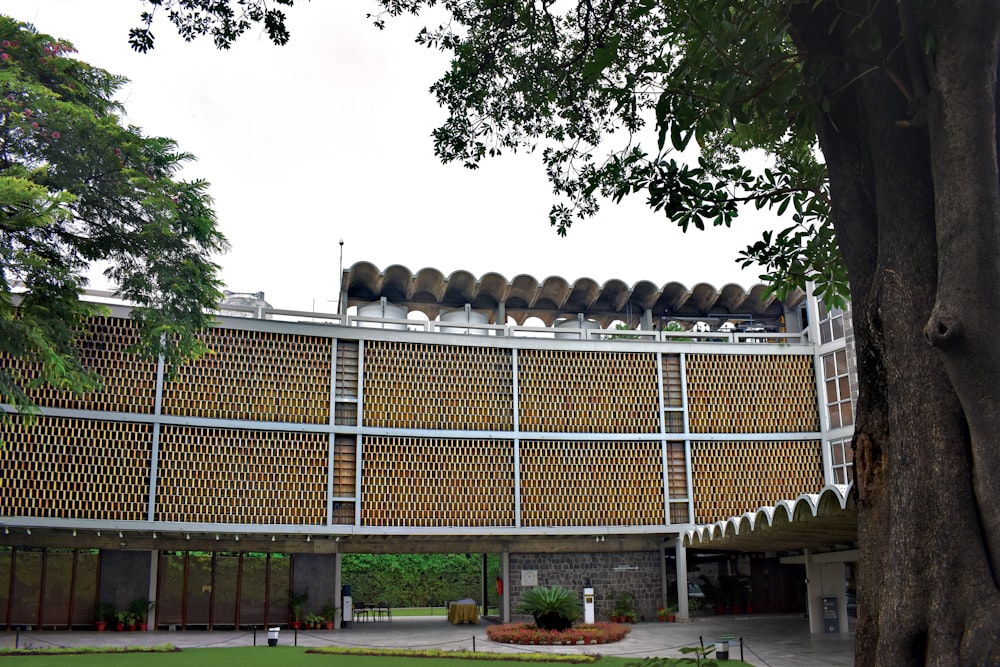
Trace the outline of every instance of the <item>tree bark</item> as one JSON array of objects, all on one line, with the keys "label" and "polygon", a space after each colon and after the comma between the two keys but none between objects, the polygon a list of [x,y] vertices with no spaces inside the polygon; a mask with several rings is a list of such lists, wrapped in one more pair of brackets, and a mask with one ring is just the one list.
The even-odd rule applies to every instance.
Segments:
[{"label": "tree bark", "polygon": [[996,147],[996,80],[1000,42],[1000,4],[993,2],[977,3],[948,14],[940,32],[940,51],[935,64],[935,84],[928,111],[934,174],[938,244],[940,249],[936,306],[925,329],[928,340],[938,348],[963,406],[970,429],[975,486],[995,580],[1000,572],[1000,487],[991,481],[1000,467],[1000,441],[997,430],[1000,419],[1000,395],[995,384],[1000,376],[1000,347],[996,341],[995,317],[1000,300],[1000,207]]},{"label": "tree bark", "polygon": [[[861,553],[855,664],[884,666],[998,664],[1000,644],[995,620],[1000,602],[992,556],[1000,535],[1000,486],[995,482],[1000,426],[998,349],[988,328],[1000,295],[998,225],[1000,206],[996,153],[995,129],[997,53],[997,3],[961,3],[948,8],[950,24],[934,56],[936,76],[927,79],[922,60],[894,41],[906,3],[846,2],[796,14],[796,26],[831,106],[818,120],[820,143],[829,168],[835,229],[850,274],[860,387],[854,445]],[[883,46],[873,52],[867,28],[870,20],[881,34]],[[930,105],[913,94],[930,86]],[[828,30],[837,11],[843,11],[836,31]]]}]

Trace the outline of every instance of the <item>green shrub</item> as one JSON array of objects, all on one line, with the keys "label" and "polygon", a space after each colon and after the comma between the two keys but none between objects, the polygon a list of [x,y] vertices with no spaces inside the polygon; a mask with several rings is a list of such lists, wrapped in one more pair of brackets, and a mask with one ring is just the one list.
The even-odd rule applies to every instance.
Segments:
[{"label": "green shrub", "polygon": [[536,625],[540,628],[548,630],[564,630],[570,628],[574,622],[580,618],[582,605],[574,592],[558,586],[533,588],[524,593],[516,609],[517,613],[528,614],[533,617]]}]

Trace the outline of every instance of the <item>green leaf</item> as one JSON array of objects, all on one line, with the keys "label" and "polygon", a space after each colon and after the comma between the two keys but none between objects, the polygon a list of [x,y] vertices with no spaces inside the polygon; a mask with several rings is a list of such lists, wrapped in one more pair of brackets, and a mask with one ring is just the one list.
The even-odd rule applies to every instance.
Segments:
[{"label": "green leaf", "polygon": [[608,46],[595,49],[591,58],[584,68],[582,73],[585,79],[589,80],[593,80],[598,78],[604,70],[611,66],[614,61],[617,54],[618,46],[618,39],[612,41]]}]

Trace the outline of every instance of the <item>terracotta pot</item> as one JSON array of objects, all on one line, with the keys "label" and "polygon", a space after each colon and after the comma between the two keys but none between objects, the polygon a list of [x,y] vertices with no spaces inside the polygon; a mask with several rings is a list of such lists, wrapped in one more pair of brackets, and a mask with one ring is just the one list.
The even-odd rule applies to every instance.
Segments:
[{"label": "terracotta pot", "polygon": [[99,632],[104,632],[106,628],[106,621],[97,621],[96,623],[95,621],[96,630]]}]

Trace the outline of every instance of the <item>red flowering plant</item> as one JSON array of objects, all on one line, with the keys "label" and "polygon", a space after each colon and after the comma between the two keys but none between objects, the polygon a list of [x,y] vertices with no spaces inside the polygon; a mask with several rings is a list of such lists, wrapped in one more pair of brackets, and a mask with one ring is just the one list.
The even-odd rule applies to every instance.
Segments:
[{"label": "red flowering plant", "polygon": [[563,631],[541,629],[531,623],[514,623],[510,624],[488,626],[486,630],[488,639],[500,643],[547,645],[575,645],[581,642],[587,645],[620,641],[630,632],[630,626],[607,623],[582,624]]}]

